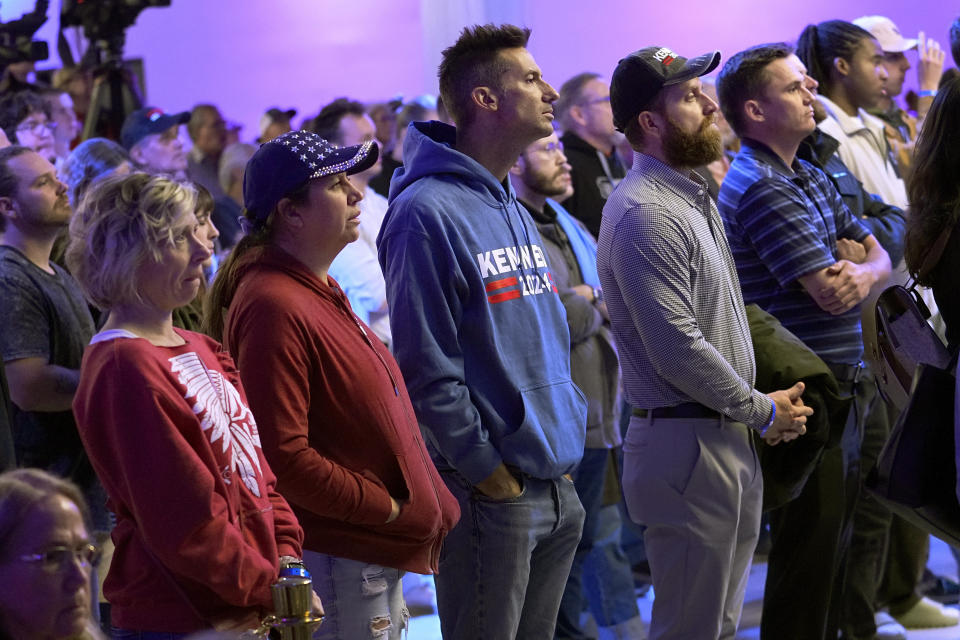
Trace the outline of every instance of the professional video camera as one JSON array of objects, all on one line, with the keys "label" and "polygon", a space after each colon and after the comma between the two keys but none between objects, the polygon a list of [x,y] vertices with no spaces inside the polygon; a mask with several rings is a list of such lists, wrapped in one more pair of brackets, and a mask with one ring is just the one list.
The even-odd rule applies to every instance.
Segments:
[{"label": "professional video camera", "polygon": [[61,28],[73,26],[83,27],[84,34],[90,43],[111,57],[121,58],[125,39],[125,30],[133,24],[141,11],[150,7],[169,7],[172,0],[64,0],[61,12]]},{"label": "professional video camera", "polygon": [[34,62],[48,58],[49,54],[48,47],[45,42],[32,40],[34,35],[47,19],[47,11],[50,0],[37,0],[34,11],[25,15],[18,20],[9,22],[4,24],[0,23],[0,72],[11,64],[22,62]]},{"label": "professional video camera", "polygon": [[131,72],[124,67],[123,56],[126,29],[132,25],[142,10],[151,7],[169,7],[172,0],[64,0],[61,13],[61,29],[73,26],[82,27],[84,35],[90,44],[81,66],[94,69],[95,86],[82,133],[83,140],[93,137],[107,137],[118,140],[122,124],[127,115],[142,106],[143,99]]}]

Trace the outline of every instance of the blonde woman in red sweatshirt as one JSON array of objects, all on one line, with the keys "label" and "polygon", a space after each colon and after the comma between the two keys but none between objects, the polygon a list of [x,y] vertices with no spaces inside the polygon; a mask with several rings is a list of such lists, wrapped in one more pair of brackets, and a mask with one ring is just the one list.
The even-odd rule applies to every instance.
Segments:
[{"label": "blonde woman in red sweatshirt", "polygon": [[110,603],[115,638],[154,637],[150,632],[178,635],[211,628],[237,630],[256,628],[262,616],[273,609],[270,590],[282,565],[300,562],[302,531],[285,500],[274,491],[275,479],[262,453],[257,427],[235,367],[218,343],[203,335],[173,327],[172,311],[195,298],[210,251],[197,219],[195,190],[167,178],[140,173],[106,178],[89,190],[71,221],[67,263],[89,299],[108,314],[105,325],[85,351],[73,408],[82,440],[118,520],[111,536],[116,547],[103,590]]}]

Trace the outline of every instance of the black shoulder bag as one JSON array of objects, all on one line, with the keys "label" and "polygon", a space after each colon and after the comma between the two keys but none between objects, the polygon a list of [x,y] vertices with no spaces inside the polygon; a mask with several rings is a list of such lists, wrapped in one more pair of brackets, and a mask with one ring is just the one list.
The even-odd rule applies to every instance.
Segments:
[{"label": "black shoulder bag", "polygon": [[[955,376],[956,360],[927,322],[930,315],[915,281],[907,287],[897,285],[889,287],[864,307],[863,331],[866,356],[874,366],[880,392],[899,416],[875,466],[867,477],[866,488],[890,509],[908,521],[954,545],[960,545],[960,504],[957,497],[957,456],[954,422]],[[948,226],[938,238],[919,270],[921,278],[930,273],[939,261],[953,229]]]}]

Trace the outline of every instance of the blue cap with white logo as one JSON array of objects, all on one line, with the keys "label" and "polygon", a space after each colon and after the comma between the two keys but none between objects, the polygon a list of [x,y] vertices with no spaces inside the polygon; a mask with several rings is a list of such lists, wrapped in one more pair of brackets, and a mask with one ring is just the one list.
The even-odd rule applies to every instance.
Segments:
[{"label": "blue cap with white logo", "polygon": [[125,120],[121,130],[121,144],[129,151],[135,144],[148,135],[162,133],[172,126],[187,123],[190,118],[190,112],[183,112],[176,114],[166,114],[160,109],[153,107],[144,107],[129,114]]}]

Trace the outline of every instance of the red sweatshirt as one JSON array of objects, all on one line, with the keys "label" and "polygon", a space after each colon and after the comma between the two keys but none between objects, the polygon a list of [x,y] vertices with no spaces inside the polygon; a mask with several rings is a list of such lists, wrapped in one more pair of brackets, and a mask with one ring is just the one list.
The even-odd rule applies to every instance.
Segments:
[{"label": "red sweatshirt", "polygon": [[[296,259],[277,249],[252,249],[240,266],[240,282],[227,316],[224,343],[237,360],[263,440],[264,451],[278,477],[278,490],[290,502],[305,531],[305,548],[330,555],[423,573],[436,572],[441,540],[459,519],[459,508],[429,458],[399,369],[388,350],[352,311],[345,296],[332,279],[326,285]],[[397,520],[385,525],[391,511],[390,497],[406,501]]]},{"label": "red sweatshirt", "polygon": [[108,494],[108,505],[119,518],[112,535],[116,548],[104,586],[105,595],[112,604],[112,623],[119,628],[190,633],[222,620],[248,620],[253,627],[259,615],[272,608],[270,586],[276,580],[280,555],[301,556],[302,531],[285,500],[274,491],[275,479],[261,451],[258,430],[232,362],[215,341],[196,333],[176,330],[188,343],[178,347],[158,347],[141,338],[120,337],[92,343],[86,350],[73,409],[86,450]]}]

